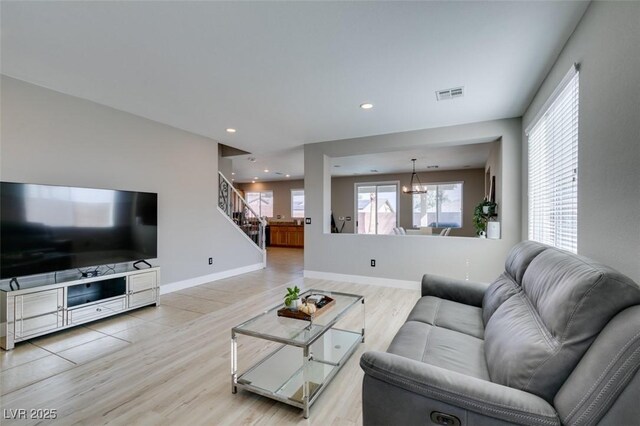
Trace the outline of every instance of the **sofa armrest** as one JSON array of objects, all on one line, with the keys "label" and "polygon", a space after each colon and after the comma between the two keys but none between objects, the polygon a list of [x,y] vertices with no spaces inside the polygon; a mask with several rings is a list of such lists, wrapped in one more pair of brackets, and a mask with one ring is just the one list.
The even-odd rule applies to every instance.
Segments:
[{"label": "sofa armrest", "polygon": [[431,274],[425,274],[422,279],[422,296],[432,296],[482,308],[482,303],[485,291],[490,284],[455,279]]},{"label": "sofa armrest", "polygon": [[479,414],[481,416],[524,425],[560,425],[561,423],[555,409],[547,402],[538,396],[519,390],[480,379],[393,354],[382,352],[366,352],[361,357],[360,364],[366,375],[388,384],[400,391],[407,391],[425,398],[425,402],[433,400]]}]

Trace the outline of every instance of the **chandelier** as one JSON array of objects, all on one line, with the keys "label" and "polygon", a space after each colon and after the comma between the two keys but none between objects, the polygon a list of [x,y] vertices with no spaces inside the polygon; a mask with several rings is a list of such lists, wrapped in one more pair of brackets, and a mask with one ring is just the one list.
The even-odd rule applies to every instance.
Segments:
[{"label": "chandelier", "polygon": [[410,187],[403,186],[403,193],[412,195],[415,194],[423,194],[428,193],[426,189],[422,184],[415,170],[415,165],[416,159],[412,159],[413,165],[413,170],[411,176],[410,183]]}]

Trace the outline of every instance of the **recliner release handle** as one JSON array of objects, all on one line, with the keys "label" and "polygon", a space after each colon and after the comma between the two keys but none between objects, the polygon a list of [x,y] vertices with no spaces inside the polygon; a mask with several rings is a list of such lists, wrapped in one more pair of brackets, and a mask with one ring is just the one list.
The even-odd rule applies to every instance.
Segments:
[{"label": "recliner release handle", "polygon": [[460,420],[456,417],[452,415],[439,412],[433,411],[430,416],[431,421],[437,425],[450,426],[461,426]]}]

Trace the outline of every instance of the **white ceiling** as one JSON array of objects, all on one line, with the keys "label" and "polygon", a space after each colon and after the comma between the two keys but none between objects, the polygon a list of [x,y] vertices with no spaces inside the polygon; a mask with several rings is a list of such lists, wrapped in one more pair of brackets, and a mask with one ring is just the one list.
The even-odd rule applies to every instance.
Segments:
[{"label": "white ceiling", "polygon": [[[251,154],[232,157],[232,167],[234,175],[232,177],[236,182],[243,183],[250,182],[257,179],[259,181],[269,181],[303,179],[304,175],[304,148],[302,146],[258,155]],[[288,179],[285,175],[289,175]]]},{"label": "white ceiling", "polygon": [[[307,143],[520,116],[589,3],[568,1],[460,2],[9,2],[1,2],[1,70],[4,74],[213,138],[228,145],[260,155],[293,148]],[[436,103],[435,90],[464,85],[464,98]],[[362,102],[373,102],[374,108],[365,112],[358,107]],[[229,126],[239,130],[233,136],[224,131]]]}]

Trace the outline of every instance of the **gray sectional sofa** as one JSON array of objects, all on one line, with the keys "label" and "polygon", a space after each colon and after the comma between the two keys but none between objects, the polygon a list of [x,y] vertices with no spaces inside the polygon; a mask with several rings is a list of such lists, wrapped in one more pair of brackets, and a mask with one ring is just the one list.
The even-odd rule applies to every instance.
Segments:
[{"label": "gray sectional sofa", "polygon": [[495,425],[514,424],[537,425],[640,425],[640,286],[615,270],[583,257],[527,240],[515,246],[508,255],[504,273],[489,285],[425,275],[422,282],[422,296],[397,334],[386,352],[367,352],[362,355],[360,364],[365,373],[363,381],[363,425]]}]

